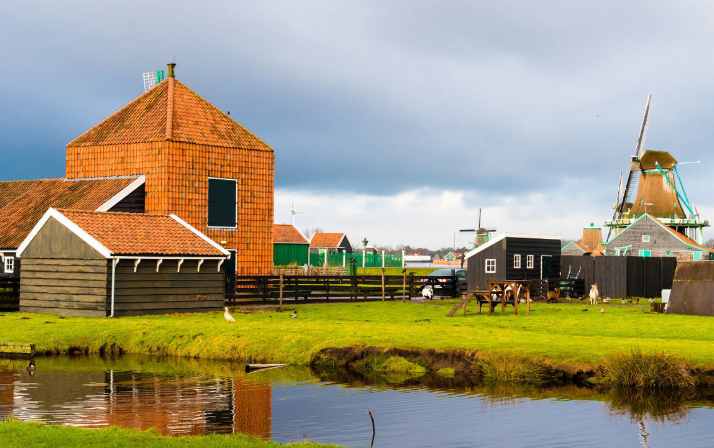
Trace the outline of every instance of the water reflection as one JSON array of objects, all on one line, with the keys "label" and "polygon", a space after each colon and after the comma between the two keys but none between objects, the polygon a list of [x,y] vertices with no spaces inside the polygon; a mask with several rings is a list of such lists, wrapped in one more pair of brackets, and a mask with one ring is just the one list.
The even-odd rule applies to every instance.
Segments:
[{"label": "water reflection", "polygon": [[175,435],[223,433],[244,433],[281,442],[301,441],[305,438],[348,446],[370,446],[371,428],[367,408],[374,414],[377,428],[376,447],[397,446],[471,446],[476,439],[480,445],[517,446],[528,440],[529,446],[601,446],[616,440],[619,446],[649,446],[655,436],[660,442],[681,437],[678,427],[687,427],[687,445],[706,446],[699,441],[709,437],[709,429],[695,413],[706,411],[709,422],[714,415],[711,397],[699,392],[613,390],[605,393],[572,384],[548,388],[526,388],[508,384],[481,384],[468,378],[375,376],[363,377],[346,371],[312,372],[307,369],[290,367],[246,374],[241,364],[175,359],[124,356],[116,359],[93,357],[38,358],[35,376],[26,371],[27,361],[0,360],[0,418],[13,417],[94,428],[114,425],[142,429],[154,428],[162,434]]}]

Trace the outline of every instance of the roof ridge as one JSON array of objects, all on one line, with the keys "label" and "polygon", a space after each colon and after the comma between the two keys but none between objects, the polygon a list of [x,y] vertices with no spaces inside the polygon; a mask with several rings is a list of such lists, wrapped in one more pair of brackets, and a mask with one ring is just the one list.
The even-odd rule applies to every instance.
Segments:
[{"label": "roof ridge", "polygon": [[174,104],[174,82],[175,78],[170,77],[168,80],[167,107],[166,116],[166,126],[165,139],[168,141],[172,140],[173,136],[173,126]]},{"label": "roof ridge", "polygon": [[160,214],[144,213],[122,212],[99,211],[95,210],[87,210],[71,209],[57,208],[56,210],[60,212],[78,213],[85,214],[111,215],[132,215],[150,217],[160,217],[169,218],[171,214]]}]

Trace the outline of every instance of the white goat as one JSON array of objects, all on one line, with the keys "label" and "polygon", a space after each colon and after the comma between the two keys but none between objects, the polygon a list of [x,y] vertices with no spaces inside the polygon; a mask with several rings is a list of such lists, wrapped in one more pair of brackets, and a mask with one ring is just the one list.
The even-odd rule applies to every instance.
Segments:
[{"label": "white goat", "polygon": [[589,301],[590,305],[596,305],[599,297],[599,293],[597,287],[597,283],[596,283],[591,286],[591,289],[589,295]]}]

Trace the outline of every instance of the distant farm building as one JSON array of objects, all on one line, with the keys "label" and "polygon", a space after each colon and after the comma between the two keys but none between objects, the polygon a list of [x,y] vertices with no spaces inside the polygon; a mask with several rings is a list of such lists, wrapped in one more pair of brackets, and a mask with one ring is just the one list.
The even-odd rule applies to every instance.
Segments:
[{"label": "distant farm building", "polygon": [[579,255],[588,256],[592,254],[592,251],[588,250],[584,245],[578,242],[571,241],[567,244],[561,249],[561,255]]},{"label": "distant farm building", "polygon": [[310,251],[320,253],[353,253],[353,248],[345,233],[315,233],[310,240]]},{"label": "distant farm building", "polygon": [[273,241],[273,258],[275,266],[284,266],[293,265],[302,266],[308,263],[308,259],[310,243],[304,235],[295,227],[289,224],[273,224],[273,230],[274,234]]},{"label": "distant farm building", "polygon": [[468,265],[467,283],[470,290],[487,289],[489,280],[544,280],[560,277],[561,236],[515,233],[504,233],[465,254]]},{"label": "distant farm building", "polygon": [[90,212],[49,209],[18,248],[17,254],[24,261],[21,279],[20,311],[76,316],[98,317],[172,313],[180,310],[184,312],[214,311],[222,308],[225,296],[222,266],[230,256],[229,252],[174,215],[168,216],[104,212]]},{"label": "distant farm building", "polygon": [[674,277],[669,302],[667,309],[667,314],[679,314],[709,316],[714,316],[714,261],[701,261],[699,262],[686,262],[678,263]]},{"label": "distant farm building", "polygon": [[621,230],[605,244],[605,255],[653,257],[671,256],[681,260],[709,260],[714,249],[703,246],[686,236],[678,232],[647,213],[640,216],[627,227]]}]

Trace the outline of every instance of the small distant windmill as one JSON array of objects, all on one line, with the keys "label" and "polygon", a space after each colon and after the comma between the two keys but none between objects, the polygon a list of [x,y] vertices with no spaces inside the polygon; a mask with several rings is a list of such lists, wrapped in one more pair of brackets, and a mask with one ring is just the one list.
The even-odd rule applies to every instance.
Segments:
[{"label": "small distant windmill", "polygon": [[497,232],[497,228],[485,228],[481,226],[482,210],[483,209],[479,208],[478,229],[464,229],[460,230],[460,233],[475,233],[475,238],[473,243],[474,247],[478,247],[483,244],[491,240],[490,239],[491,233]]},{"label": "small distant windmill", "polygon": [[164,73],[163,69],[150,72],[143,72],[143,78],[144,90],[145,92],[156,86],[158,84],[165,79]]},{"label": "small distant windmill", "polygon": [[293,227],[295,224],[295,216],[299,214],[303,214],[303,212],[295,211],[294,207],[294,203],[291,203],[291,220]]}]

